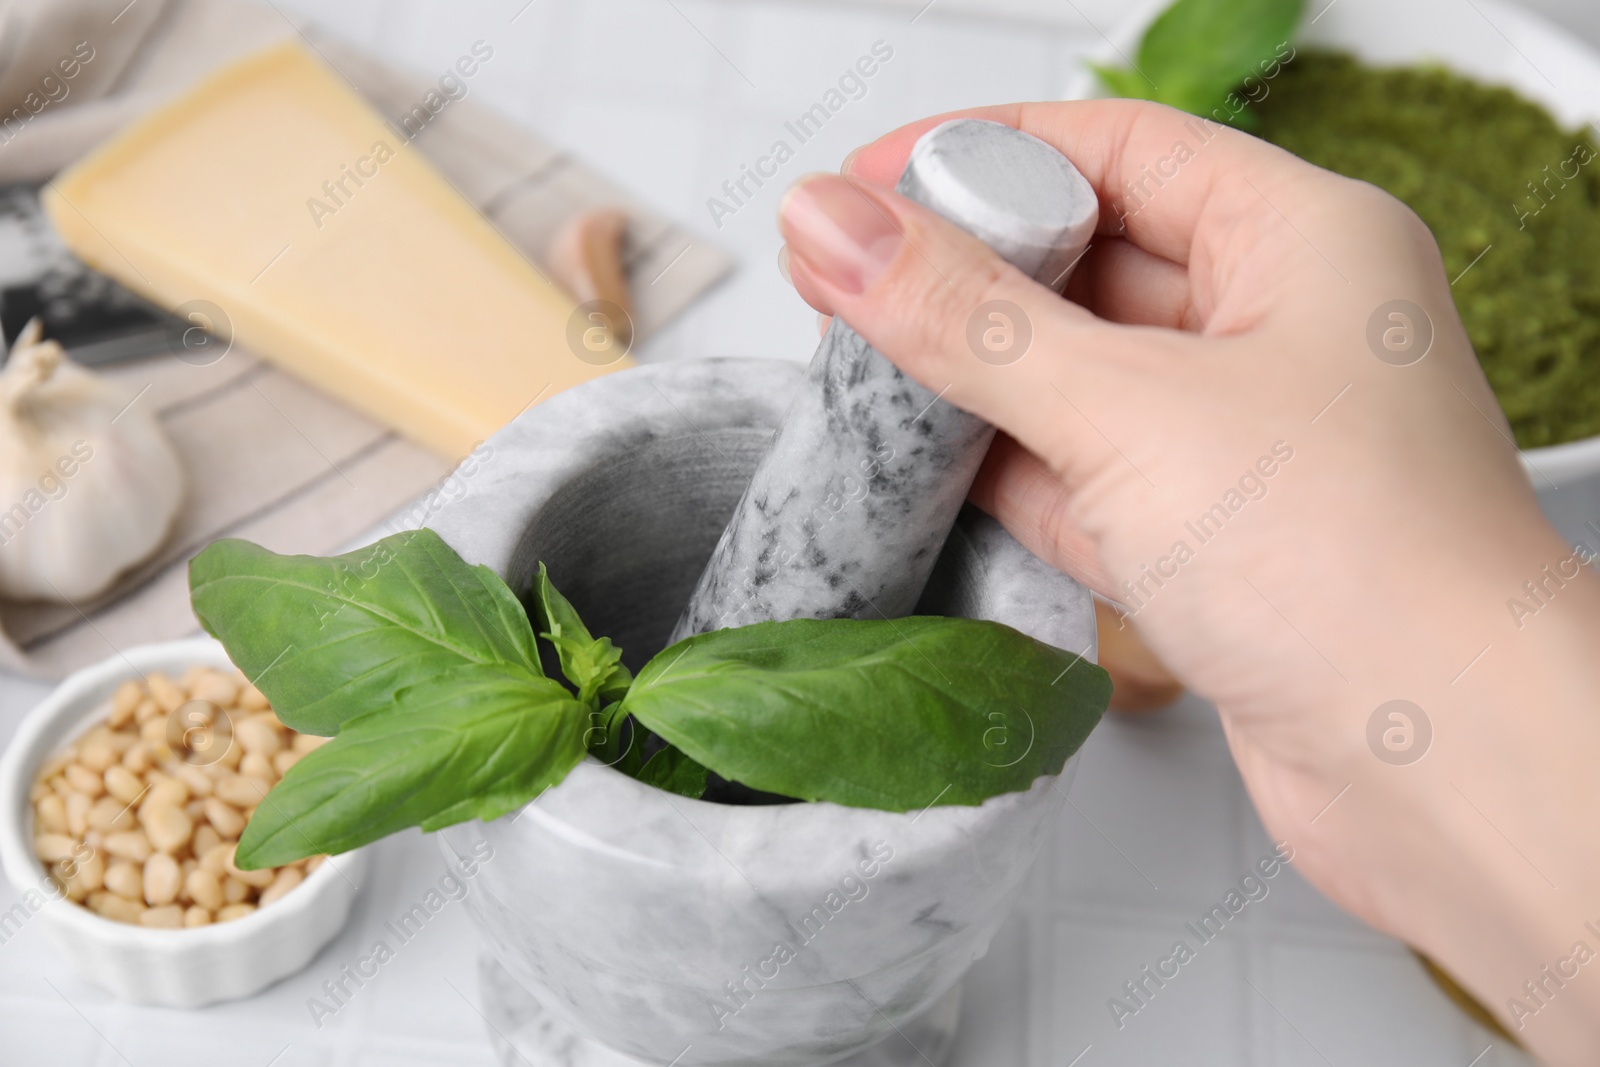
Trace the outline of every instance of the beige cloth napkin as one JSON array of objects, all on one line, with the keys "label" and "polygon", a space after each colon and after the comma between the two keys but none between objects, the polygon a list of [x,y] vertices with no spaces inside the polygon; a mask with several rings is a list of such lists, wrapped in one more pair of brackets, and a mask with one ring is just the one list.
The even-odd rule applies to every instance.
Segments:
[{"label": "beige cloth napkin", "polygon": [[[200,368],[166,356],[103,367],[102,374],[157,412],[186,463],[190,492],[163,552],[124,577],[111,593],[90,604],[0,603],[0,668],[54,678],[138,643],[170,639],[196,630],[187,595],[187,562],[202,546],[222,536],[246,537],[277,551],[327,554],[388,521],[397,529],[420,524],[430,504],[448,494],[451,462],[411,443],[304,383],[236,348],[214,365]],[[396,69],[324,35],[292,24],[273,9],[221,0],[26,0],[0,15],[0,116],[22,106],[28,119],[11,123],[0,136],[0,181],[44,180],[156,104],[223,63],[298,34],[397,127],[437,83]],[[636,334],[646,338],[726,274],[730,259],[656,214],[576,160],[468,97],[445,105],[413,140],[416,147],[530,259],[537,261],[563,223],[585,209],[615,205],[629,214],[627,265],[636,305]],[[40,94],[41,80],[83,41],[94,50],[75,77]]]}]

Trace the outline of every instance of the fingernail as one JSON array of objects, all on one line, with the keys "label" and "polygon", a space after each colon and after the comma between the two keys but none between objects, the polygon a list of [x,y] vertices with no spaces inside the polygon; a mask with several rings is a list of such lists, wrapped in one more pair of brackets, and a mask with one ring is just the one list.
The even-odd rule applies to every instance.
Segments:
[{"label": "fingernail", "polygon": [[785,282],[791,285],[793,284],[790,271],[788,246],[786,244],[780,246],[777,259],[779,272]]},{"label": "fingernail", "polygon": [[842,162],[839,171],[840,175],[845,176],[849,176],[851,172],[851,167],[854,160],[861,150],[859,147],[849,152]]},{"label": "fingernail", "polygon": [[890,265],[903,242],[887,207],[841,177],[822,175],[803,179],[788,190],[780,206],[780,226],[793,254],[798,254],[822,281],[850,294],[864,293]]}]

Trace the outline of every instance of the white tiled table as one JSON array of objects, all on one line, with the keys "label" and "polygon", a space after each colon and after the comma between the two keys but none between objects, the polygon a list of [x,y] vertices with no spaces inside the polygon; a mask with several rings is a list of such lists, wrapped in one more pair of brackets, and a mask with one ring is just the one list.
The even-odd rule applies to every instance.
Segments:
[{"label": "white tiled table", "polygon": [[[740,271],[642,353],[646,361],[737,355],[806,360],[815,344],[814,316],[777,276],[774,210],[783,184],[807,170],[836,168],[846,150],[906,120],[966,105],[1056,96],[1093,32],[1057,10],[1047,22],[1000,22],[932,8],[913,23],[911,9],[703,0],[512,0],[444,5],[418,0],[288,0],[284,4],[368,48],[426,71],[442,71],[480,38],[496,49],[471,91],[578,153],[738,256]],[[1456,1013],[1403,948],[1345,918],[1289,870],[1119,1031],[1106,1002],[1160,956],[1270,848],[1244,794],[1211,709],[1192,699],[1156,717],[1107,721],[1089,741],[1057,837],[1032,880],[1025,905],[971,975],[957,1067],[1109,1067],[1119,1065],[1498,1067],[1525,1062]],[[411,908],[443,872],[434,844],[413,831],[383,843],[351,924],[304,972],[250,1000],[189,1013],[121,1006],[66,970],[33,924],[0,947],[0,1064],[94,1067],[307,1067],[322,1065],[490,1067],[494,1060],[476,1004],[476,937],[460,905],[449,905],[322,1029],[315,1028],[305,1001],[345,964],[368,953],[384,922]],[[716,229],[704,202],[780,137],[795,142],[784,129],[879,39],[894,49],[893,59],[749,203]],[[45,687],[0,676],[0,738],[7,738]],[[1114,18],[1114,4],[1083,3],[1098,20]],[[0,886],[0,911],[18,898]]]}]

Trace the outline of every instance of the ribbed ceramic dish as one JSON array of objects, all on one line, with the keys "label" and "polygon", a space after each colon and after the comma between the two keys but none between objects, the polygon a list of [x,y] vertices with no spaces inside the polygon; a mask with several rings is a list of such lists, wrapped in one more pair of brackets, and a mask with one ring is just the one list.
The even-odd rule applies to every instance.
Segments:
[{"label": "ribbed ceramic dish", "polygon": [[343,926],[368,870],[367,857],[360,851],[329,858],[310,874],[302,884],[271,905],[231,922],[180,930],[151,929],[109,920],[65,899],[52,899],[45,868],[32,852],[33,814],[29,794],[37,766],[106,714],[111,695],[122,682],[156,669],[176,676],[195,664],[232,669],[222,645],[206,637],[136,647],[71,675],[27,716],[0,760],[0,866],[24,899],[0,917],[8,933],[36,921],[81,976],[124,1001],[183,1008],[245,997],[302,968]]}]

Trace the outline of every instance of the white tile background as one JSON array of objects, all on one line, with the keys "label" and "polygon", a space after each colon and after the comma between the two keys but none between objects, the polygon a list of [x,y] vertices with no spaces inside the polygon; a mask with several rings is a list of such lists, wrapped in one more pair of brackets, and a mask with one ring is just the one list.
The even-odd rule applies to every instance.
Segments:
[{"label": "white tile background", "polygon": [[[807,170],[836,168],[848,149],[906,120],[964,105],[1056,96],[1094,35],[1077,10],[1108,26],[1117,15],[1114,0],[994,0],[1028,20],[970,15],[984,0],[948,0],[912,22],[916,7],[689,0],[505,0],[444,4],[415,0],[283,0],[282,6],[377,52],[425,71],[443,70],[480,38],[496,50],[470,87],[484,100],[566,146],[739,257],[738,273],[641,353],[647,361],[734,355],[806,360],[815,344],[813,315],[777,276],[774,210],[782,185]],[[1112,1067],[1118,1065],[1501,1067],[1525,1062],[1455,1011],[1402,947],[1348,920],[1289,870],[1119,1031],[1106,1002],[1269,851],[1209,708],[1193,699],[1155,717],[1106,721],[1089,741],[1056,839],[1031,880],[1025,904],[971,975],[957,1067]],[[121,1006],[66,970],[34,924],[0,948],[0,1064],[79,1067],[488,1066],[494,1062],[477,1007],[475,935],[459,906],[449,906],[332,1020],[315,1029],[305,1003],[323,980],[369,949],[382,923],[410,907],[443,872],[434,844],[413,831],[383,842],[351,925],[302,973],[247,1001],[186,1013]],[[746,206],[716,229],[704,203],[880,39],[895,49],[862,100],[851,102]],[[8,738],[45,687],[0,676],[0,738]],[[1542,0],[1544,9],[1600,34],[1589,0]],[[0,886],[0,910],[18,898]]]}]

